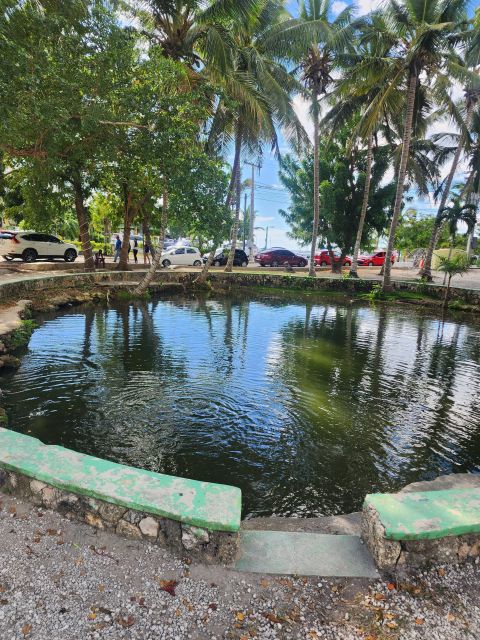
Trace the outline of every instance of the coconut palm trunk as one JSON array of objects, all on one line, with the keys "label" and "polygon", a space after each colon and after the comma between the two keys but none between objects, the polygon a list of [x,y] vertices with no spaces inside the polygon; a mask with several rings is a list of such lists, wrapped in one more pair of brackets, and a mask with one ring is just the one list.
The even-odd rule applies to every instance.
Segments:
[{"label": "coconut palm trunk", "polygon": [[309,276],[316,277],[315,266],[315,260],[314,260],[317,244],[319,220],[319,124],[318,101],[318,93],[316,90],[313,97],[314,101],[313,109],[314,125],[314,164],[313,187],[313,217],[312,240],[310,255]]},{"label": "coconut palm trunk", "polygon": [[371,174],[373,159],[373,135],[372,133],[368,136],[367,159],[366,174],[363,198],[361,212],[357,232],[350,272],[350,277],[358,278],[358,260],[366,215],[368,207],[371,178]]},{"label": "coconut palm trunk", "polygon": [[74,176],[72,181],[75,199],[75,208],[78,222],[83,254],[84,255],[85,271],[90,272],[95,272],[95,263],[90,239],[88,217],[84,201],[84,196],[81,179],[79,175]]},{"label": "coconut palm trunk", "polygon": [[168,195],[169,197],[167,182],[165,179],[163,194],[163,199],[161,220],[160,227],[160,239],[159,246],[155,252],[150,268],[141,281],[134,290],[133,293],[136,296],[144,295],[147,290],[150,283],[151,283],[160,264],[164,242],[168,217]]},{"label": "coconut palm trunk", "polygon": [[414,108],[418,77],[415,70],[411,68],[409,76],[406,111],[404,130],[402,144],[402,150],[399,168],[394,208],[391,223],[384,265],[383,284],[382,288],[384,292],[388,292],[392,290],[391,279],[391,258],[393,254],[395,234],[399,219],[403,198],[405,186],[405,180],[412,136]]},{"label": "coconut palm trunk", "polygon": [[238,123],[237,128],[235,146],[235,161],[236,168],[234,184],[235,192],[235,214],[232,232],[230,252],[228,256],[225,272],[232,272],[238,234],[240,207],[240,188],[241,190],[240,179],[241,173],[240,162],[242,142],[243,133],[241,123]]},{"label": "coconut palm trunk", "polygon": [[[435,224],[433,228],[423,266],[419,273],[422,278],[431,281],[432,279],[431,269],[433,253],[438,242],[443,228],[443,223],[440,216],[445,207],[450,191],[464,145],[465,139],[462,134],[459,140],[444,187],[440,203],[438,209]],[[471,121],[474,104],[472,100],[468,105],[465,124],[468,127]]]}]

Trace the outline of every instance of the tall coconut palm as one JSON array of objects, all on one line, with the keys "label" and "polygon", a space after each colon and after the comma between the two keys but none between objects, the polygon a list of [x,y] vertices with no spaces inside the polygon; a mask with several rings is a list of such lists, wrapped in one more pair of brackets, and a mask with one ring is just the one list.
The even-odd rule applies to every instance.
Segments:
[{"label": "tall coconut palm", "polygon": [[465,55],[465,65],[478,75],[470,80],[465,88],[465,117],[454,108],[455,118],[460,129],[449,172],[445,180],[434,226],[425,258],[424,264],[418,275],[425,279],[432,280],[431,265],[434,250],[438,241],[442,229],[441,214],[445,207],[460,159],[470,142],[470,131],[475,108],[480,99],[480,74],[479,70],[480,60],[480,13],[471,23],[467,29],[462,34],[465,41],[466,50]]},{"label": "tall coconut palm", "polygon": [[384,291],[391,291],[391,257],[393,253],[396,228],[399,220],[405,189],[405,181],[414,125],[415,106],[422,86],[431,88],[437,98],[445,94],[441,89],[445,87],[446,78],[449,77],[448,87],[452,78],[463,80],[469,76],[455,47],[455,36],[466,23],[466,0],[413,0],[401,4],[395,0],[391,0],[385,8],[382,28],[375,36],[390,43],[389,55],[370,62],[370,69],[366,67],[366,61],[360,63],[365,77],[365,86],[377,86],[381,77],[383,85],[363,118],[364,131],[373,131],[386,104],[394,104],[400,94],[405,93],[405,101],[401,155],[397,176],[397,187],[386,253],[383,284]]},{"label": "tall coconut palm", "polygon": [[313,205],[312,238],[310,256],[309,275],[315,277],[315,264],[314,257],[317,246],[320,204],[319,185],[320,99],[326,95],[333,83],[333,74],[338,67],[337,54],[347,48],[352,41],[353,30],[351,26],[352,8],[348,7],[332,18],[332,0],[300,0],[299,5],[299,17],[283,24],[276,35],[279,46],[286,45],[288,55],[296,65],[295,71],[300,77],[305,87],[307,96],[310,102],[314,129],[313,134],[314,167],[313,186]]},{"label": "tall coconut palm", "polygon": [[[235,151],[231,183],[236,182],[236,191],[238,196],[240,169],[239,163],[242,149],[246,149],[251,155],[261,155],[264,142],[269,144],[277,155],[279,150],[277,129],[281,129],[287,139],[296,147],[308,141],[307,135],[296,115],[291,102],[291,93],[302,88],[281,62],[281,53],[271,35],[281,23],[288,22],[290,16],[284,9],[282,0],[262,0],[256,13],[245,19],[232,21],[230,28],[231,36],[235,49],[233,60],[233,70],[239,76],[247,79],[251,86],[251,92],[244,92],[244,96],[229,96],[233,87],[221,77],[216,78],[225,96],[232,98],[233,106],[216,112],[216,117],[212,127],[214,133],[219,131],[224,135],[226,130],[233,129],[235,141]],[[231,247],[225,271],[232,271],[238,232],[240,204],[237,196],[232,233]],[[255,110],[252,110],[252,100],[255,100]],[[210,135],[210,145],[214,141]]]}]

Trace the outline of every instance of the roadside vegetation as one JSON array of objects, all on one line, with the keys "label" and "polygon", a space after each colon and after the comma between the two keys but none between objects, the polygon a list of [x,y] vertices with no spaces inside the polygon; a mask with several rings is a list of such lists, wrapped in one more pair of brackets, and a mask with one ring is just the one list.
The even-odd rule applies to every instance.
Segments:
[{"label": "roadside vegetation", "polygon": [[[258,162],[270,148],[280,159],[280,179],[291,196],[291,206],[282,212],[294,238],[311,247],[312,258],[320,246],[328,247],[333,271],[340,271],[346,254],[352,254],[352,277],[356,276],[360,247],[371,248],[383,233],[388,237],[381,292],[391,292],[391,257],[396,249],[426,248],[420,274],[429,281],[435,247],[458,239],[457,230],[466,224],[470,235],[474,229],[480,183],[479,143],[480,125],[480,9],[473,10],[467,0],[386,1],[378,10],[359,16],[353,3],[340,10],[332,0],[306,0],[296,8],[282,0],[136,1],[62,0],[5,0],[0,13],[0,205],[3,222],[55,233],[80,242],[87,271],[95,270],[94,253],[120,227],[128,239],[132,229],[140,229],[147,240],[155,234],[161,247],[167,231],[192,238],[211,254],[197,280],[204,284],[217,247],[228,240],[231,248],[225,269],[230,272],[239,234],[243,161]],[[434,195],[438,210],[434,220],[408,219],[408,202],[413,192]],[[154,248],[150,270],[134,293],[143,296],[160,265],[161,252]],[[299,99],[309,106],[313,131],[307,133],[294,108]],[[128,243],[123,244],[118,267],[128,269]],[[456,185],[460,165],[466,169],[463,183]],[[285,140],[290,152],[279,153]],[[316,276],[312,259],[309,275]]]}]

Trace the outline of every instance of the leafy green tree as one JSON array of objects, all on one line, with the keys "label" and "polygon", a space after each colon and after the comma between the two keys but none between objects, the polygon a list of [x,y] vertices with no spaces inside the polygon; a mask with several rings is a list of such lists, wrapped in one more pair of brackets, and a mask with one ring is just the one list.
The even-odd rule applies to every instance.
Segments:
[{"label": "leafy green tree", "polygon": [[[325,141],[320,148],[319,173],[321,202],[319,217],[319,239],[331,252],[333,271],[341,270],[344,256],[353,249],[358,224],[362,211],[367,159],[365,153],[354,148],[349,155],[346,150],[349,129],[345,128],[335,140]],[[310,153],[300,159],[288,156],[281,162],[280,179],[291,195],[292,203],[288,210],[280,212],[292,229],[291,236],[303,244],[307,244],[311,236],[311,218],[310,214],[313,201],[313,155]],[[390,214],[394,190],[394,183],[382,184],[388,167],[388,160],[383,154],[378,154],[372,170],[369,202],[365,219],[365,238],[374,230],[378,233],[383,230]],[[333,246],[339,247],[342,257],[338,260],[333,259]]]},{"label": "leafy green tree", "polygon": [[0,73],[0,91],[2,98],[0,109],[0,131],[1,147],[15,165],[27,165],[48,191],[70,192],[75,208],[81,237],[86,270],[95,270],[90,241],[88,213],[86,201],[96,183],[96,154],[103,144],[109,127],[104,112],[104,96],[108,88],[105,81],[106,72],[111,66],[114,42],[122,31],[116,24],[110,5],[92,1],[88,4],[80,0],[65,3],[55,0],[49,2],[28,0],[23,3],[8,2],[10,6],[0,16],[0,54],[3,58]]}]

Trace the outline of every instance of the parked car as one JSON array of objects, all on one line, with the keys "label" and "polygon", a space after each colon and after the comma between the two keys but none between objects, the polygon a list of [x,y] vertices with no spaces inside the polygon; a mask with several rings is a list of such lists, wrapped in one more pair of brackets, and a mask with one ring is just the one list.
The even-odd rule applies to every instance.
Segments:
[{"label": "parked car", "polygon": [[[240,266],[244,267],[248,266],[249,259],[246,253],[241,249],[236,249],[234,258],[233,263],[234,266]],[[218,254],[216,254],[213,261],[213,265],[217,267],[225,266],[227,262],[229,253],[228,249],[220,251]],[[208,254],[203,257],[203,262],[206,263],[208,259]]]},{"label": "parked car", "polygon": [[162,253],[161,262],[165,268],[171,265],[196,266],[201,266],[202,262],[202,257],[198,249],[193,247],[174,247]]},{"label": "parked car", "polygon": [[[314,260],[316,265],[322,267],[331,265],[331,260],[330,255],[328,250],[322,250],[314,256]],[[346,255],[343,260],[343,266],[351,266],[352,262],[352,258]],[[341,254],[335,250],[334,255],[336,260],[340,259]]]},{"label": "parked car", "polygon": [[[371,254],[364,255],[360,255],[358,259],[358,266],[383,266],[385,261],[386,251],[378,251]],[[393,254],[391,257],[391,262],[393,265],[395,261],[395,257]]]},{"label": "parked car", "polygon": [[12,260],[15,258],[19,258],[28,263],[32,263],[39,259],[53,260],[56,258],[61,258],[68,262],[74,262],[78,254],[76,246],[70,243],[66,243],[57,237],[52,235],[42,233],[30,232],[21,232],[2,230],[0,233],[0,253],[6,260]]},{"label": "parked car", "polygon": [[309,263],[306,258],[286,249],[280,248],[272,248],[259,253],[255,257],[255,262],[259,263],[262,267],[267,266],[271,266],[275,267],[285,265],[304,267]]}]

